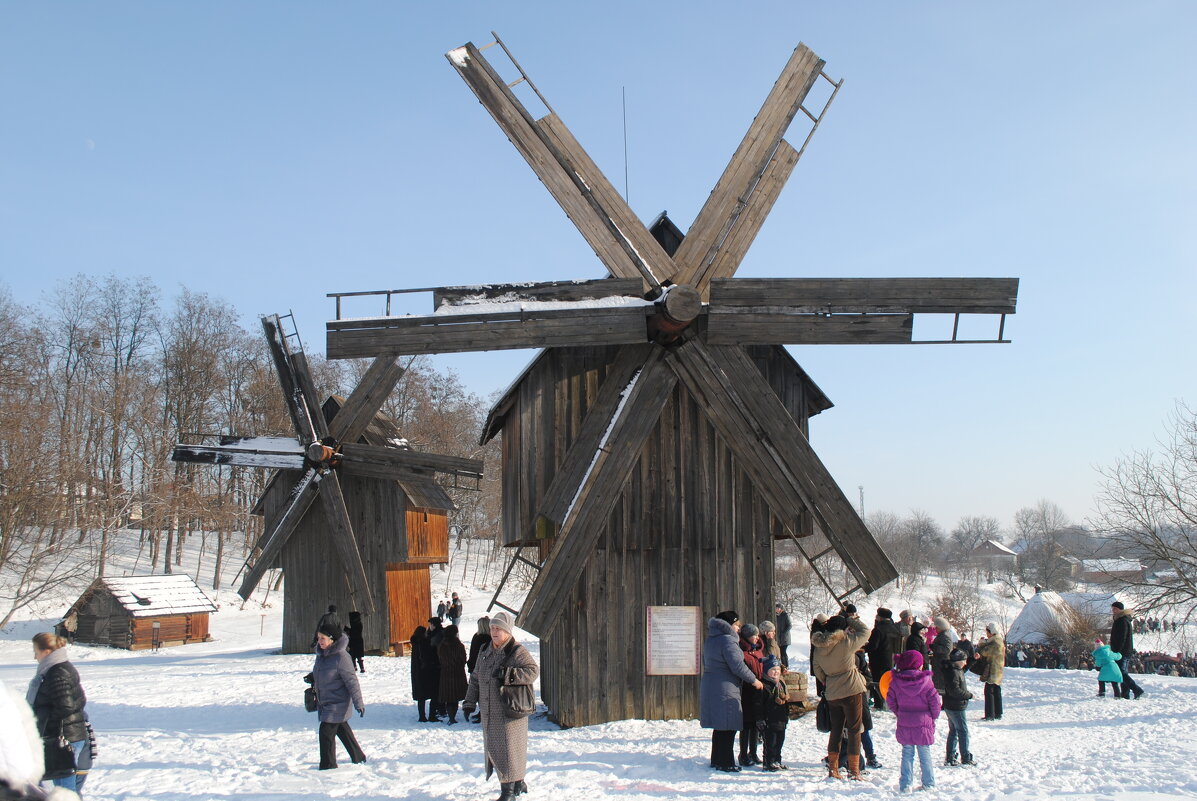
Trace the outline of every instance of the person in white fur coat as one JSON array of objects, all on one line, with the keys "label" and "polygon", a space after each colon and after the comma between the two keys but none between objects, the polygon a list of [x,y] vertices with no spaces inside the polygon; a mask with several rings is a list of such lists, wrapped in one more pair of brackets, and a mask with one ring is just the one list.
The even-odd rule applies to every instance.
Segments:
[{"label": "person in white fur coat", "polygon": [[12,692],[0,681],[0,800],[15,799],[34,801],[77,801],[79,795],[64,788],[51,788],[47,791],[38,785],[44,771],[42,743],[37,731],[32,711],[22,695]]}]

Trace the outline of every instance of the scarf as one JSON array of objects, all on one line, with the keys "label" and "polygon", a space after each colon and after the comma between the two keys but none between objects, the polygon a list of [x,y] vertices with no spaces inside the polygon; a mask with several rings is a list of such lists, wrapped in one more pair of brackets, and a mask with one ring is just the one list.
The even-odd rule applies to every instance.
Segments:
[{"label": "scarf", "polygon": [[66,647],[62,647],[51,652],[39,662],[35,675],[30,682],[26,695],[26,701],[32,708],[46,672],[53,666],[69,661]]}]

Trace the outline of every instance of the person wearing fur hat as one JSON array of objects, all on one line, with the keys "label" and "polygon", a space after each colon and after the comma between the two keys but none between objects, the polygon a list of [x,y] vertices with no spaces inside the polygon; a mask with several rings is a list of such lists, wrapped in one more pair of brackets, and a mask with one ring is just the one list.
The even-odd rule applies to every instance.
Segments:
[{"label": "person wearing fur hat", "polygon": [[899,791],[905,793],[912,789],[914,760],[916,753],[920,763],[922,788],[927,789],[936,786],[930,750],[935,738],[935,722],[941,710],[941,699],[932,682],[930,674],[923,669],[923,653],[912,648],[900,654],[895,661],[895,670],[887,696],[887,704],[897,718],[895,737],[902,746],[902,754],[899,783]]},{"label": "person wearing fur hat", "polygon": [[946,743],[945,766],[957,765],[957,743],[959,747],[960,765],[975,765],[970,748],[969,730],[965,713],[968,703],[973,697],[972,691],[968,691],[964,670],[969,658],[967,653],[955,647],[949,654],[944,671],[942,697],[943,709],[949,725]]},{"label": "person wearing fur hat", "polygon": [[326,623],[318,629],[315,661],[312,671],[313,685],[316,692],[319,727],[319,770],[337,769],[335,738],[339,739],[354,764],[365,762],[366,758],[348,722],[351,716],[351,707],[364,717],[365,708],[356,672],[348,652],[348,637],[341,627]]},{"label": "person wearing fur hat", "polygon": [[734,753],[735,733],[743,726],[743,711],[741,703],[741,686],[746,683],[755,684],[756,689],[763,689],[763,684],[748,667],[737,644],[740,621],[736,611],[726,610],[708,620],[708,635],[703,645],[700,687],[700,726],[712,730],[711,767],[722,771],[737,772],[742,769],[736,764]]},{"label": "person wearing fur hat", "polygon": [[[743,712],[743,720],[740,737],[739,762],[740,766],[761,764],[758,749],[760,734],[756,725],[760,719],[761,697],[762,688],[754,684],[744,683],[741,688],[741,701]],[[759,634],[759,630],[754,624],[743,624],[739,632],[739,647],[742,651],[745,664],[759,682],[763,676],[762,660],[766,656]]]},{"label": "person wearing fur hat", "polygon": [[1003,678],[1005,655],[1004,639],[996,623],[989,623],[986,627],[986,636],[976,647],[977,654],[986,660],[984,671],[981,675],[981,679],[984,683],[985,713],[982,721],[1001,720],[1003,711],[1001,683]]},{"label": "person wearing fur hat", "polygon": [[870,692],[875,710],[885,708],[884,699],[879,690],[879,684],[882,676],[892,668],[895,655],[901,652],[904,643],[897,625],[892,619],[892,610],[882,607],[877,610],[873,628],[865,648],[868,659],[868,667],[872,680],[870,684]]},{"label": "person wearing fur hat", "polygon": [[1127,668],[1126,660],[1134,654],[1132,616],[1125,608],[1124,604],[1118,600],[1111,605],[1112,619],[1112,625],[1109,646],[1111,650],[1119,654],[1121,658],[1117,662],[1117,666],[1123,677],[1123,681],[1120,687],[1122,698],[1131,698],[1132,694],[1135,700],[1141,697],[1144,691],[1131,676]]},{"label": "person wearing fur hat", "polygon": [[467,718],[477,709],[481,712],[486,779],[497,771],[501,787],[500,801],[509,801],[527,792],[526,778],[528,734],[528,717],[507,717],[500,687],[533,684],[539,676],[539,667],[529,651],[513,637],[514,622],[510,614],[501,611],[492,616],[490,622],[491,642],[480,651],[463,704],[463,710]]},{"label": "person wearing fur hat", "polygon": [[834,778],[843,778],[840,772],[841,740],[846,728],[848,735],[848,752],[845,756],[850,779],[862,779],[860,763],[861,735],[864,693],[867,689],[867,681],[856,667],[855,653],[868,639],[870,630],[853,611],[850,616],[834,615],[823,625],[823,631],[812,634],[812,643],[816,652],[815,668],[817,677],[825,686],[824,696],[829,704],[831,730],[828,736],[828,776]]},{"label": "person wearing fur hat", "polygon": [[930,646],[930,666],[934,686],[942,695],[945,685],[945,673],[948,668],[948,660],[954,644],[953,631],[947,620],[943,616],[938,616],[933,619],[933,625],[937,632]]},{"label": "person wearing fur hat", "polygon": [[0,797],[6,801],[78,801],[79,795],[65,788],[56,786],[48,791],[38,784],[44,773],[43,742],[39,735],[32,711],[22,695],[14,687],[11,691],[0,682],[0,719],[4,725],[0,726]]}]

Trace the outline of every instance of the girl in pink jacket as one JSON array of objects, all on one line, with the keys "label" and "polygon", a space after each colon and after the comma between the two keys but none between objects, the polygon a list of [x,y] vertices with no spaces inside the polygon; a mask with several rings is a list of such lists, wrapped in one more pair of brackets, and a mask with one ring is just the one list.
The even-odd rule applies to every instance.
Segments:
[{"label": "girl in pink jacket", "polygon": [[912,790],[914,757],[917,751],[920,764],[922,788],[930,788],[935,786],[930,746],[935,742],[935,722],[941,710],[941,699],[933,684],[930,671],[922,671],[923,655],[916,650],[907,650],[895,658],[895,668],[886,700],[889,707],[897,716],[896,738],[902,746],[899,791],[904,793]]}]

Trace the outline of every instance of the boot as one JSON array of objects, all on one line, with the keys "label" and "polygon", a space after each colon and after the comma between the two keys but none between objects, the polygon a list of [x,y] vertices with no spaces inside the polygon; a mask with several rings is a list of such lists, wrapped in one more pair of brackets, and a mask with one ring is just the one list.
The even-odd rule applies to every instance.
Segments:
[{"label": "boot", "polygon": [[860,761],[861,759],[859,754],[855,755],[847,755],[848,769],[848,778],[852,780],[861,780],[863,777],[861,772]]},{"label": "boot", "polygon": [[429,722],[425,711],[426,703],[425,701],[418,701],[417,703],[419,715],[418,722]]},{"label": "boot", "polygon": [[501,793],[496,801],[512,801],[517,797],[519,782],[503,782],[501,785]]},{"label": "boot", "polygon": [[838,779],[842,779],[843,777],[840,771],[839,762],[839,753],[828,753],[827,759],[828,773],[828,778]]},{"label": "boot", "polygon": [[963,753],[961,756],[961,760],[960,764],[968,766],[976,766],[976,763],[971,753]]},{"label": "boot", "polygon": [[956,752],[950,750],[946,752],[945,761],[944,763],[945,767],[950,766],[954,766],[958,764]]},{"label": "boot", "polygon": [[528,788],[524,780],[520,780],[517,784],[517,795],[528,794]]},{"label": "boot", "polygon": [[883,767],[877,758],[875,754],[866,755],[866,764],[868,768],[874,769],[878,769]]}]

